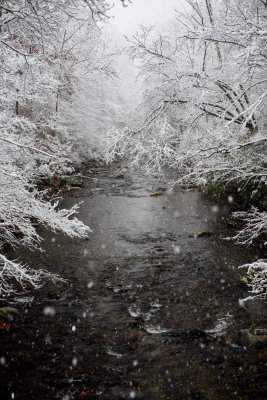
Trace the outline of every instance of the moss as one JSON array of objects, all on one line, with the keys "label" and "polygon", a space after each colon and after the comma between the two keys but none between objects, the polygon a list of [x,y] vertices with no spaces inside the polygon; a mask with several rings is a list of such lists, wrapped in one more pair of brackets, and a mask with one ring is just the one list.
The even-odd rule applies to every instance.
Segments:
[{"label": "moss", "polygon": [[256,179],[248,181],[249,180],[236,180],[229,183],[222,180],[218,180],[214,181],[214,177],[210,174],[207,179],[207,182],[205,190],[207,194],[213,197],[223,199],[221,200],[226,200],[229,195],[233,196],[234,200],[233,206],[239,209],[246,210],[253,206],[257,207],[261,210],[267,210],[267,187],[266,182]]}]

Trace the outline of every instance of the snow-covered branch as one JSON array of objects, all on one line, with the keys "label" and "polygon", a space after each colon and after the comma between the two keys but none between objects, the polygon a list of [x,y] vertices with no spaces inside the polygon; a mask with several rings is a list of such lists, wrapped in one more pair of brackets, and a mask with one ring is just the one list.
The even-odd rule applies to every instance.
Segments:
[{"label": "snow-covered branch", "polygon": [[233,217],[241,221],[242,224],[244,224],[244,228],[239,231],[236,236],[233,237],[237,242],[243,244],[247,245],[252,244],[255,240],[260,238],[267,239],[267,213],[264,211],[259,211],[256,207],[252,207],[250,211],[246,212],[245,211],[239,212],[234,212]]},{"label": "snow-covered branch", "polygon": [[48,279],[55,283],[60,282],[64,282],[64,279],[55,274],[52,274],[47,271],[38,269],[37,270],[29,268],[28,266],[22,264],[17,261],[12,261],[6,258],[4,255],[0,254],[0,298],[18,293],[18,291],[25,290],[29,287],[37,289],[43,285],[43,281]]}]

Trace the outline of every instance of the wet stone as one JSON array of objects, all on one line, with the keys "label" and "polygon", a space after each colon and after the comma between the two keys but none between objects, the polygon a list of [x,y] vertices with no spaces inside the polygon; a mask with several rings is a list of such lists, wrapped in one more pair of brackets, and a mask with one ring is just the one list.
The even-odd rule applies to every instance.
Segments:
[{"label": "wet stone", "polygon": [[267,329],[265,329],[257,328],[252,331],[248,329],[241,330],[239,334],[239,341],[241,345],[246,346],[258,348],[267,348]]},{"label": "wet stone", "polygon": [[18,312],[19,311],[15,308],[10,306],[5,306],[7,307],[0,307],[0,317],[6,320],[13,320],[13,314]]},{"label": "wet stone", "polygon": [[84,183],[82,177],[78,176],[65,176],[64,179],[64,181],[67,185],[75,187],[83,187],[84,185]]},{"label": "wet stone", "polygon": [[125,177],[124,173],[120,172],[116,173],[115,173],[109,176],[109,178],[114,179],[123,179]]},{"label": "wet stone", "polygon": [[244,300],[240,300],[244,308],[249,315],[256,316],[259,321],[265,321],[266,324],[267,316],[267,300],[266,298],[262,298],[250,296],[250,297]]},{"label": "wet stone", "polygon": [[55,291],[49,291],[47,294],[48,298],[55,300],[57,300],[61,298],[61,297],[60,293],[59,293]]},{"label": "wet stone", "polygon": [[151,193],[150,196],[151,197],[158,197],[163,195],[165,193],[161,192],[153,192],[155,193]]},{"label": "wet stone", "polygon": [[211,336],[209,335],[204,331],[196,329],[187,329],[189,330],[175,331],[171,331],[164,333],[158,334],[158,339],[164,341],[171,343],[180,343],[193,341],[202,339],[201,340],[205,339],[206,340],[211,339]]}]

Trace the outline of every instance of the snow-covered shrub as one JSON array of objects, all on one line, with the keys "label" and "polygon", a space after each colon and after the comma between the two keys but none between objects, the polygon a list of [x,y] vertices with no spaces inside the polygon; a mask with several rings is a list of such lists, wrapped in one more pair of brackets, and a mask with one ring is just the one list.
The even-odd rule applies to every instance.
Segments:
[{"label": "snow-covered shrub", "polygon": [[245,264],[239,267],[240,268],[247,268],[247,272],[246,275],[248,284],[251,288],[252,293],[257,295],[262,294],[266,294],[267,292],[267,260],[261,259],[250,264]]},{"label": "snow-covered shrub", "polygon": [[[78,205],[73,206],[70,210],[62,209],[58,208],[58,199],[53,198],[48,200],[45,191],[38,191],[34,183],[30,182],[36,179],[35,170],[35,166],[36,160],[34,156],[39,151],[42,156],[46,158],[46,165],[49,165],[49,160],[54,158],[41,150],[35,149],[29,140],[23,140],[23,134],[20,138],[10,134],[6,140],[4,136],[0,139],[0,184],[1,188],[0,197],[0,252],[5,242],[12,246],[23,245],[29,247],[38,247],[42,239],[36,231],[36,224],[41,224],[54,231],[60,231],[72,237],[79,237],[83,238],[88,236],[90,229],[86,226],[74,216],[78,210]],[[8,278],[18,281],[23,289],[27,282],[37,288],[40,284],[39,280],[45,277],[53,279],[59,279],[44,271],[33,271],[16,261],[9,261],[2,253],[0,263],[0,296],[4,294],[12,293],[14,289]]]},{"label": "snow-covered shrub", "polygon": [[[97,7],[89,0],[86,4],[78,0],[73,2],[55,0],[51,1],[41,0],[37,2],[4,0],[0,5],[0,63],[1,67],[0,84],[0,183],[1,187],[0,198],[0,252],[3,253],[3,248],[6,243],[14,247],[23,245],[29,247],[40,248],[41,238],[36,230],[36,225],[43,225],[54,231],[60,231],[72,237],[85,238],[91,230],[75,217],[78,210],[77,205],[68,210],[60,209],[58,199],[48,197],[46,192],[37,190],[36,184],[41,176],[52,176],[56,174],[66,174],[72,171],[72,152],[65,127],[57,123],[61,98],[71,100],[73,84],[75,80],[74,65],[83,62],[87,44],[82,42],[81,30],[84,36],[86,30],[97,31],[92,19],[92,13],[98,15],[105,13],[106,3],[100,1]],[[23,289],[28,283],[35,287],[39,286],[43,278],[59,279],[45,271],[31,270],[17,261],[8,260],[2,253],[0,259],[0,296],[10,294],[16,290],[16,283]],[[73,42],[68,46],[72,38]]]}]

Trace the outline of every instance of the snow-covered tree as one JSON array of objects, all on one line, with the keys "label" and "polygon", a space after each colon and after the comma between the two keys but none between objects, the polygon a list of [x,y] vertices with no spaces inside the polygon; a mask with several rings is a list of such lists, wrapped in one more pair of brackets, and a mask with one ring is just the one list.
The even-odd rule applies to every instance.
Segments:
[{"label": "snow-covered tree", "polygon": [[[110,153],[114,156],[127,154],[133,165],[142,165],[147,169],[158,169],[165,165],[181,171],[181,182],[185,184],[206,185],[218,192],[227,191],[237,196],[245,192],[249,204],[256,203],[257,197],[263,199],[267,192],[266,150],[267,48],[267,34],[266,29],[267,5],[265,1],[257,0],[229,0],[222,2],[216,2],[212,0],[184,0],[187,6],[184,11],[177,11],[175,19],[159,29],[142,26],[135,36],[129,39],[129,51],[140,67],[140,74],[145,83],[142,103],[138,109],[139,124],[134,118],[124,130],[114,129],[110,137]],[[262,226],[266,229],[266,213],[262,209],[261,220]],[[257,218],[258,210],[253,209],[248,216]],[[253,231],[249,229],[244,231],[253,239]]]},{"label": "snow-covered tree", "polygon": [[[231,135],[238,140],[243,137],[256,135],[263,128],[266,96],[266,6],[260,2],[232,0],[212,7],[212,1],[186,1],[191,7],[191,12],[177,13],[177,18],[160,34],[151,28],[141,27],[140,31],[130,40],[130,53],[141,64],[140,73],[146,81],[147,87],[142,105],[143,115],[143,124],[129,129],[131,135],[138,134],[145,142],[155,120],[168,116],[168,121],[176,120],[175,128],[183,143],[187,142],[190,136],[194,138],[196,143],[205,136],[210,143],[207,132],[215,129],[218,145],[224,138],[227,142]],[[173,150],[177,149],[177,141],[174,146],[170,146]]]},{"label": "snow-covered tree", "polygon": [[[49,198],[46,192],[37,190],[36,183],[41,176],[53,176],[72,172],[73,152],[72,144],[76,139],[70,135],[75,133],[74,124],[70,130],[66,123],[62,123],[61,113],[64,106],[73,104],[76,100],[77,92],[89,75],[90,80],[100,81],[111,72],[110,58],[105,54],[103,42],[99,28],[103,21],[108,19],[107,13],[111,6],[105,0],[2,0],[0,6],[0,52],[1,74],[0,95],[1,99],[0,112],[0,181],[3,189],[0,196],[0,226],[1,252],[5,242],[13,246],[23,245],[31,247],[39,247],[41,239],[37,233],[33,223],[42,224],[55,231],[60,231],[72,237],[86,237],[90,230],[75,217],[78,207],[76,206],[69,210],[59,209],[57,198]],[[2,254],[0,260],[0,295],[13,293],[15,280],[24,288],[27,281],[37,287],[41,278],[51,275],[42,271],[35,272],[22,265],[17,261],[10,261]],[[95,93],[87,93],[87,98],[83,101],[94,101]]]}]

